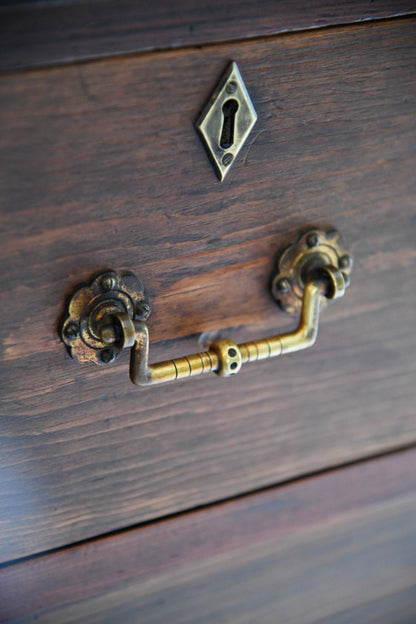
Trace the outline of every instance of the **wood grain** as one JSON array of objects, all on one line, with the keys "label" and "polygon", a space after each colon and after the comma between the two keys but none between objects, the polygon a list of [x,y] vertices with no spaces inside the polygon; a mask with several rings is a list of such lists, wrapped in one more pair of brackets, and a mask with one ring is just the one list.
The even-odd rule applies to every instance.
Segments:
[{"label": "wood grain", "polygon": [[413,622],[416,616],[416,530],[414,519],[416,508],[416,450],[411,450],[314,477],[99,540],[39,557],[0,569],[0,601],[2,622],[113,622],[117,621],[154,623],[243,622],[310,624],[317,622],[340,624],[351,622],[386,624]]},{"label": "wood grain", "polygon": [[[0,257],[4,282],[0,328],[2,405],[0,458],[1,560],[7,561],[244,492],[415,441],[415,352],[414,313],[416,157],[415,20],[404,19],[195,50],[185,50],[4,76],[1,84],[2,138],[2,212]],[[128,381],[128,354],[109,368],[76,365],[66,356],[56,330],[66,295],[93,272],[107,266],[134,270],[143,280],[154,306],[150,326],[153,360],[198,350],[198,332],[214,331],[240,341],[292,326],[295,322],[278,310],[269,296],[268,283],[276,252],[303,228],[313,224],[337,226],[350,246],[356,261],[351,286],[343,300],[326,309],[315,349],[247,368],[230,381],[211,377],[139,391]],[[194,119],[230,57],[237,60],[260,117],[253,133],[223,185],[218,183],[193,127]]]},{"label": "wood grain", "polygon": [[183,0],[179,3],[163,0],[153,3],[130,0],[66,0],[59,2],[6,2],[0,9],[0,70],[23,68],[154,50],[247,38],[371,19],[377,19],[415,13],[415,4],[410,0],[379,0],[372,2],[357,0],[338,2],[331,0],[293,0],[289,3],[275,0],[229,0],[225,2],[212,0],[208,3],[201,0]]}]

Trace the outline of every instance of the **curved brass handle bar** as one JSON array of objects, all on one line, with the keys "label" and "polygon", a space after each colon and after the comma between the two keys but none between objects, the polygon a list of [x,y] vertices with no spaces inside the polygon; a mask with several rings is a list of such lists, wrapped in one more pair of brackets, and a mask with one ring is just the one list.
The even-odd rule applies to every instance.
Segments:
[{"label": "curved brass handle bar", "polygon": [[[212,371],[221,376],[230,376],[236,374],[243,364],[262,360],[305,349],[313,345],[317,338],[321,300],[324,295],[330,298],[343,295],[344,289],[344,281],[339,271],[334,277],[339,281],[334,289],[330,287],[327,279],[317,279],[308,282],[305,287],[302,302],[300,321],[296,330],[262,339],[243,343],[239,345],[228,339],[220,339],[214,342],[208,351],[149,365],[149,334],[145,322],[134,321],[136,341],[131,351],[130,368],[130,381],[139,386],[145,386],[197,376]],[[326,271],[336,271],[327,266]]]},{"label": "curved brass handle bar", "polygon": [[310,347],[314,344],[317,336],[321,303],[342,296],[349,281],[352,259],[344,250],[337,231],[331,228],[324,230],[315,229],[301,233],[296,241],[285,248],[279,257],[271,286],[272,294],[282,309],[292,313],[300,312],[299,326],[293,331],[239,344],[225,338],[216,340],[207,351],[197,353],[149,365],[149,336],[146,322],[151,310],[150,304],[140,280],[130,271],[119,272],[109,268],[92,276],[88,283],[80,285],[69,299],[61,327],[61,336],[72,358],[80,363],[89,362],[106,365],[115,360],[125,348],[131,348],[130,375],[132,382],[141,387],[200,375],[211,371],[223,377],[237,374],[243,364],[263,360]]}]

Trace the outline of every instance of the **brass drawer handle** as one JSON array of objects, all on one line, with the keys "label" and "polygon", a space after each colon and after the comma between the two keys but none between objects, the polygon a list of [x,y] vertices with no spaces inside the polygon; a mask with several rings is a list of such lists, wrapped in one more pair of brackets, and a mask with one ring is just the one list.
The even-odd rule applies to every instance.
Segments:
[{"label": "brass drawer handle", "polygon": [[150,306],[140,281],[132,273],[109,270],[96,274],[88,284],[77,289],[70,300],[62,326],[61,335],[72,357],[79,362],[92,361],[102,364],[113,362],[124,348],[131,348],[130,377],[135,385],[144,386],[197,376],[210,371],[225,377],[237,374],[243,364],[267,359],[307,348],[313,345],[317,337],[321,305],[328,300],[343,297],[352,266],[352,259],[343,249],[336,230],[314,230],[300,235],[295,243],[286,248],[278,259],[277,268],[272,281],[272,294],[283,309],[292,313],[300,312],[300,322],[294,331],[239,344],[225,338],[216,340],[207,351],[149,365],[149,336],[146,321],[150,313]]}]

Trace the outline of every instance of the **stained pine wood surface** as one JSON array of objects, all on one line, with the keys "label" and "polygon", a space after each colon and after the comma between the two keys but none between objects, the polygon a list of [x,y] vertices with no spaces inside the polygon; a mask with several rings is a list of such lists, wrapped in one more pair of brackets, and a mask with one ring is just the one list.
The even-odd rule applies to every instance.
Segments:
[{"label": "stained pine wood surface", "polygon": [[[1,561],[7,561],[228,497],[415,441],[415,307],[416,85],[415,20],[404,19],[189,50],[182,50],[3,76],[1,83],[2,145],[2,229],[0,252],[4,279],[0,330],[2,401],[0,463]],[[154,306],[150,325],[152,360],[199,350],[198,332],[215,331],[240,341],[291,327],[295,322],[278,310],[267,292],[276,251],[309,225],[333,225],[341,231],[355,258],[352,284],[344,299],[325,310],[316,347],[307,352],[248,367],[230,381],[213,376],[139,391],[128,380],[128,354],[108,368],[76,365],[66,356],[56,331],[66,295],[95,270],[108,266],[133,270],[142,278]],[[192,124],[228,60],[237,60],[260,117],[250,139],[223,184],[218,183]]]},{"label": "stained pine wood surface", "polygon": [[410,623],[416,619],[416,529],[414,520],[416,509],[416,450],[408,451],[348,467],[139,528],[39,557],[0,569],[0,611],[3,622],[127,622],[154,623],[247,622],[308,624],[319,623],[343,624],[350,621],[379,624]]},{"label": "stained pine wood surface", "polygon": [[376,19],[414,13],[416,9],[413,0],[379,0],[372,2],[357,0],[342,2],[331,0],[294,0],[287,2],[272,0],[229,0],[225,2],[212,0],[208,3],[201,0],[182,0],[178,3],[167,0],[159,0],[153,3],[134,0],[63,0],[59,2],[29,2],[3,2],[0,8],[0,70],[12,69],[67,62],[163,48],[199,45],[205,43],[225,41],[371,19]]}]

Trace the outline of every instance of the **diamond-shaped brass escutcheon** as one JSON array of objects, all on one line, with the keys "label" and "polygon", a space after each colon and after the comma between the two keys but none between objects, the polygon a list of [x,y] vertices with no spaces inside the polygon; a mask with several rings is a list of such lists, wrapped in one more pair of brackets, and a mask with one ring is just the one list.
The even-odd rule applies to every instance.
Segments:
[{"label": "diamond-shaped brass escutcheon", "polygon": [[253,127],[257,119],[257,115],[236,63],[232,61],[219,81],[207,104],[195,124],[214,167],[220,182],[224,179]]}]

